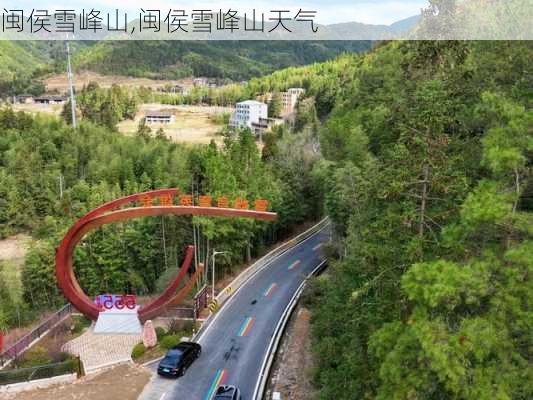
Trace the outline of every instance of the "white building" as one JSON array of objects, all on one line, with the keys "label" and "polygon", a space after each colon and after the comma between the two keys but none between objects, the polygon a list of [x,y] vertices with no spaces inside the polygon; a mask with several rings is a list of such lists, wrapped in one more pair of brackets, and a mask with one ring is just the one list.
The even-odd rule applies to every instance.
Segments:
[{"label": "white building", "polygon": [[259,124],[261,119],[268,119],[268,108],[267,104],[257,101],[249,100],[236,104],[236,110],[231,117],[229,125],[232,129],[243,128],[247,127],[253,129],[253,124]]},{"label": "white building", "polygon": [[293,113],[300,97],[305,93],[305,89],[301,88],[291,88],[286,92],[282,92],[281,94],[283,106],[283,113],[288,114]]},{"label": "white building", "polygon": [[203,87],[208,85],[209,81],[209,79],[205,77],[199,77],[193,79],[193,85],[199,87]]}]

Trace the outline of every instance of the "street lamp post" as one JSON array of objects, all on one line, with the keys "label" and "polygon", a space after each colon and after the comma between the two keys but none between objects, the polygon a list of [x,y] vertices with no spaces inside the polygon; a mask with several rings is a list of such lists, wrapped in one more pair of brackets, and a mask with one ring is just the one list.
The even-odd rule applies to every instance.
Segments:
[{"label": "street lamp post", "polygon": [[215,256],[221,254],[227,253],[226,251],[220,252],[218,252],[213,249],[212,260],[212,296],[211,301],[213,301],[215,297]]}]

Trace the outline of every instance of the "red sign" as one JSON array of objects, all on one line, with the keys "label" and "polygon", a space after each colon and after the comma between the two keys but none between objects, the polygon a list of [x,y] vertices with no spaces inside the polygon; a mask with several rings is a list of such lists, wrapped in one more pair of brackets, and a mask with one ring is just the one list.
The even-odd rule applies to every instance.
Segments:
[{"label": "red sign", "polygon": [[[225,196],[221,196],[216,199],[208,195],[202,195],[198,197],[198,207],[213,207],[214,200],[217,208],[231,208],[229,198]],[[195,206],[195,201],[193,195],[189,194],[182,194],[178,196],[179,205],[186,207],[190,207]],[[250,209],[250,202],[246,199],[238,197],[233,200],[233,208],[236,209],[245,210]],[[256,199],[253,203],[255,211],[264,212],[268,211],[269,202],[264,199]],[[169,194],[163,194],[159,196],[159,206],[164,206],[168,207],[173,206],[173,195]],[[142,206],[147,207],[152,207],[154,198],[147,194],[142,194],[138,199]]]},{"label": "red sign", "polygon": [[127,308],[132,310],[136,308],[136,295],[100,295],[95,297],[95,303],[99,309],[103,310],[107,310],[116,309],[121,310]]}]

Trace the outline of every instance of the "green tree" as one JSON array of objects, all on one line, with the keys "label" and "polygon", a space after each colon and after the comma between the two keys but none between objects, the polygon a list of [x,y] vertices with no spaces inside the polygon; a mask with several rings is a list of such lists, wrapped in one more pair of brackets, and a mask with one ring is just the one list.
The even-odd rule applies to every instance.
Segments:
[{"label": "green tree", "polygon": [[278,93],[274,93],[271,100],[269,101],[268,106],[268,116],[272,118],[274,117],[275,118],[279,117],[282,111],[282,102],[281,95]]}]

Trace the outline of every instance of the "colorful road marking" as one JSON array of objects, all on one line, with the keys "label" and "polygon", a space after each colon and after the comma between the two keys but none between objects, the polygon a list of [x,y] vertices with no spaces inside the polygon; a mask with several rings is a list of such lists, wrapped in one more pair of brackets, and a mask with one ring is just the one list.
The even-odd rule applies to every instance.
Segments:
[{"label": "colorful road marking", "polygon": [[205,400],[211,400],[214,395],[217,388],[221,385],[223,385],[227,377],[227,371],[224,369],[218,369],[216,373],[214,378],[210,386],[209,390],[204,399]]},{"label": "colorful road marking", "polygon": [[298,260],[296,261],[289,266],[288,269],[289,271],[294,269],[298,267],[301,263],[301,262],[302,261]]},{"label": "colorful road marking", "polygon": [[238,335],[239,337],[243,337],[247,336],[251,329],[255,321],[255,318],[253,317],[249,317],[245,319],[245,320],[242,324],[239,330]]},{"label": "colorful road marking", "polygon": [[267,297],[271,297],[271,296],[273,292],[277,287],[278,286],[277,283],[272,283],[268,289],[264,292],[264,296]]},{"label": "colorful road marking", "polygon": [[324,244],[325,243],[321,243],[317,244],[317,245],[313,247],[313,251],[316,251],[320,249]]}]

